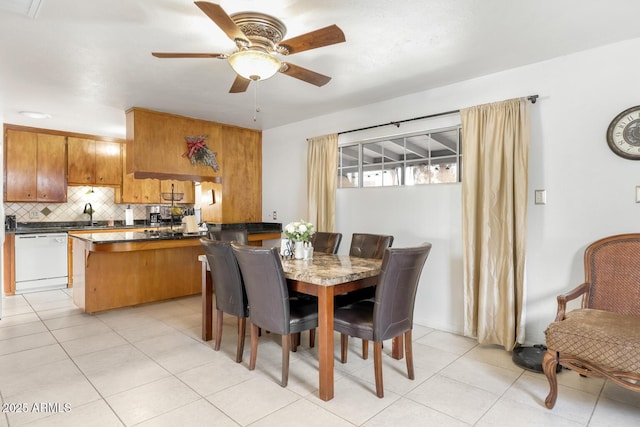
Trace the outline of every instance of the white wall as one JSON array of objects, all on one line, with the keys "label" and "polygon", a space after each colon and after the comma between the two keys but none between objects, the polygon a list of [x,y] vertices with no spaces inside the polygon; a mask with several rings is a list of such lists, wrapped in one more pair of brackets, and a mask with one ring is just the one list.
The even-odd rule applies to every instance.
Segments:
[{"label": "white wall", "polygon": [[[607,146],[605,136],[610,121],[623,110],[638,103],[638,92],[634,84],[640,64],[640,57],[629,53],[640,51],[640,38],[628,41],[370,105],[363,108],[347,110],[263,132],[263,196],[264,220],[269,222],[273,210],[278,211],[278,221],[285,223],[306,216],[306,138],[314,136],[539,93],[540,99],[532,108],[532,141],[530,153],[528,239],[527,249],[526,340],[528,344],[544,342],[544,330],[555,315],[557,294],[581,283],[583,276],[582,255],[587,244],[606,235],[637,231],[640,220],[640,204],[635,204],[635,186],[640,184],[640,164],[614,155]],[[390,233],[397,237],[393,246],[404,246],[427,240],[435,244],[422,278],[415,313],[416,323],[448,331],[461,332],[463,319],[460,185],[439,185],[409,188],[351,189],[339,190],[337,197],[337,227],[344,235],[341,252],[347,251],[351,233],[358,231]],[[536,205],[532,202],[534,189],[547,189],[547,205]],[[412,127],[437,128],[433,122],[425,121],[396,129],[390,126],[388,132],[403,132]]]}]

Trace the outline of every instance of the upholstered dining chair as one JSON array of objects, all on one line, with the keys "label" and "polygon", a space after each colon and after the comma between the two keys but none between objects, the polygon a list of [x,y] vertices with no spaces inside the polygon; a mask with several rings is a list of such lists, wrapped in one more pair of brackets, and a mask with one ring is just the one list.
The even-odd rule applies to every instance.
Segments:
[{"label": "upholstered dining chair", "polygon": [[[394,236],[363,233],[353,233],[350,245],[349,256],[353,256],[363,258],[382,259],[385,249],[391,247],[394,240]],[[375,296],[375,287],[368,287],[337,296],[335,303],[336,307],[343,307],[356,302],[366,300],[373,300]],[[362,346],[362,355],[363,359],[368,359],[368,341],[363,339]]]},{"label": "upholstered dining chair", "polygon": [[292,335],[303,331],[315,329],[318,324],[317,301],[312,301],[300,299],[290,300],[286,281],[278,249],[241,245],[234,242],[231,245],[241,270],[247,293],[251,325],[251,352],[249,369],[254,371],[256,364],[259,332],[260,328],[282,336],[282,373],[281,386],[286,387],[288,382],[289,366],[289,354],[292,347]]},{"label": "upholstered dining chair", "polygon": [[208,234],[209,238],[213,240],[225,241],[230,242],[235,241],[241,244],[246,245],[248,242],[248,233],[246,229],[224,229],[222,230],[209,231]]},{"label": "upholstered dining chair", "polygon": [[248,301],[242,277],[236,259],[229,242],[202,238],[200,241],[204,248],[206,257],[210,267],[211,275],[215,290],[216,312],[216,330],[214,350],[219,351],[221,344],[223,325],[223,312],[238,317],[238,329],[236,359],[237,364],[242,361],[246,329],[246,319],[248,315]]},{"label": "upholstered dining chair", "polygon": [[[394,238],[392,235],[384,235],[361,233],[353,233],[350,246],[349,256],[374,259],[382,259],[385,250],[393,245]],[[366,288],[340,295],[336,302],[336,306],[343,306],[365,299],[373,299],[375,295],[375,287]]]},{"label": "upholstered dining chair", "polygon": [[376,287],[374,301],[364,300],[336,309],[334,315],[334,329],[341,334],[341,362],[346,364],[348,349],[348,337],[351,336],[374,342],[374,368],[377,397],[384,398],[382,371],[382,344],[384,340],[392,339],[404,334],[404,338],[408,379],[414,379],[414,373],[412,347],[412,337],[413,317],[416,293],[422,270],[431,249],[431,243],[425,243],[421,246],[406,248],[389,248],[384,251],[379,282]]},{"label": "upholstered dining chair", "polygon": [[315,252],[320,252],[330,254],[337,254],[342,238],[342,234],[333,232],[315,232],[311,237],[310,242],[313,247]]},{"label": "upholstered dining chair", "polygon": [[353,233],[350,248],[349,255],[362,258],[382,259],[385,249],[392,246],[394,238],[392,235],[384,235],[361,233]]}]

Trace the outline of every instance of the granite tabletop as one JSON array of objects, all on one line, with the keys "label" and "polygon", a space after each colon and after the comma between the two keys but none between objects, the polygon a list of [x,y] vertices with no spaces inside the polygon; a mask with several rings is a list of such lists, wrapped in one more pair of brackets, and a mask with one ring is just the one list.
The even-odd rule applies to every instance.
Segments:
[{"label": "granite tabletop", "polygon": [[380,274],[382,260],[376,259],[371,259],[347,256],[348,255],[337,255],[314,252],[313,259],[309,260],[283,259],[282,263],[284,272],[287,279],[296,280],[314,284],[328,286],[357,280],[375,276]]}]

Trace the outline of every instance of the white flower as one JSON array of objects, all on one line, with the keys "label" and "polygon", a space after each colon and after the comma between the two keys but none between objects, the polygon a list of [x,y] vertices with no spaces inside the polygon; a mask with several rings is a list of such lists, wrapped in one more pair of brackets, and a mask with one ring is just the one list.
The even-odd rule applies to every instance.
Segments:
[{"label": "white flower", "polygon": [[284,230],[286,237],[292,240],[297,241],[308,241],[311,236],[315,233],[315,228],[312,224],[302,220],[290,223],[285,226]]}]

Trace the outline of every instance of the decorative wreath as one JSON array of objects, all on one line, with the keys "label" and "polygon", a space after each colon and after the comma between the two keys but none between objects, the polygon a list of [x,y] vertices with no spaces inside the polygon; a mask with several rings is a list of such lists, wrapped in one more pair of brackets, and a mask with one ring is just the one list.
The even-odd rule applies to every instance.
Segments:
[{"label": "decorative wreath", "polygon": [[206,146],[205,141],[208,137],[208,135],[202,135],[200,136],[186,136],[185,138],[187,145],[187,151],[182,156],[190,159],[192,165],[199,164],[212,167],[216,171],[220,170],[216,159],[216,154]]}]

